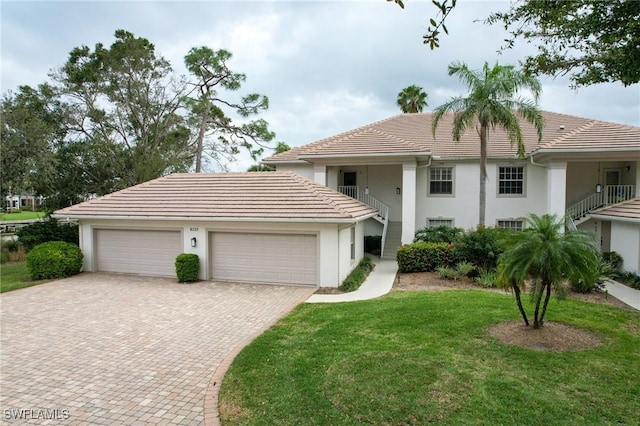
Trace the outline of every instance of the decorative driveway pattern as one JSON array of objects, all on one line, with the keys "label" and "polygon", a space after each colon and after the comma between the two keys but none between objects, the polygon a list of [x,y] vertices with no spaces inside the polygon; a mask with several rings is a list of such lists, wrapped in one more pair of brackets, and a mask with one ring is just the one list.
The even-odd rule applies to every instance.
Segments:
[{"label": "decorative driveway pattern", "polygon": [[110,274],[82,274],[71,278],[0,295],[0,402],[2,423],[129,425],[162,424],[201,425],[205,419],[205,396],[214,372],[228,354],[311,295],[315,289],[306,287],[206,282],[179,284],[172,279],[142,277]]}]

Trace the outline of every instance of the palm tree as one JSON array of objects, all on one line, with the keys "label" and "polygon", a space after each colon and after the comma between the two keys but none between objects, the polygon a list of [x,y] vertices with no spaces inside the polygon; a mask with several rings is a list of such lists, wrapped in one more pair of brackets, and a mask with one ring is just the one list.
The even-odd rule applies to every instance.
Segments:
[{"label": "palm tree", "polygon": [[[499,282],[504,286],[513,288],[518,306],[526,325],[528,321],[520,300],[520,291],[526,279],[533,278],[531,293],[535,306],[534,317],[534,328],[542,328],[552,288],[561,294],[563,289],[562,285],[565,280],[589,280],[597,275],[599,257],[591,235],[580,232],[564,232],[565,221],[554,215],[545,214],[541,216],[530,214],[525,220],[528,226],[525,230],[510,237],[509,245],[500,257],[499,268]],[[544,304],[540,307],[545,291]]]},{"label": "palm tree", "polygon": [[[456,75],[470,90],[467,98],[460,97],[454,98],[434,110],[432,129],[434,138],[438,124],[446,112],[454,112],[453,129],[452,134],[454,141],[459,142],[462,134],[470,127],[476,126],[480,137],[480,183],[479,206],[479,225],[484,225],[486,206],[486,165],[489,130],[498,127],[504,129],[511,143],[517,145],[517,152],[520,157],[524,156],[525,147],[518,117],[526,120],[536,127],[539,143],[542,137],[543,119],[537,107],[537,102],[541,92],[541,84],[537,79],[524,73],[513,66],[496,64],[491,69],[486,61],[482,70],[470,70],[466,64],[454,61],[448,68],[449,76]],[[527,89],[532,93],[534,100],[514,96],[521,89]]]},{"label": "palm tree", "polygon": [[428,94],[420,87],[416,85],[410,85],[402,90],[397,97],[397,105],[399,106],[403,113],[413,113],[422,112],[423,108],[427,106],[427,102]]}]

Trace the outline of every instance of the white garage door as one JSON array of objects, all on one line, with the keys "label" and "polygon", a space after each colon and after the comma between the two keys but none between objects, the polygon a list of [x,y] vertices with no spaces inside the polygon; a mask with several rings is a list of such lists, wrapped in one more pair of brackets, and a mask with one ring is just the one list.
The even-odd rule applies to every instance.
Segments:
[{"label": "white garage door", "polygon": [[315,235],[280,234],[256,234],[211,232],[210,254],[211,258],[211,277],[215,280],[250,281],[257,282],[317,285],[317,248]]},{"label": "white garage door", "polygon": [[183,245],[180,231],[157,231],[131,230],[97,229],[95,235],[96,246],[97,271],[126,273],[161,276],[175,276],[175,257],[183,251]]}]

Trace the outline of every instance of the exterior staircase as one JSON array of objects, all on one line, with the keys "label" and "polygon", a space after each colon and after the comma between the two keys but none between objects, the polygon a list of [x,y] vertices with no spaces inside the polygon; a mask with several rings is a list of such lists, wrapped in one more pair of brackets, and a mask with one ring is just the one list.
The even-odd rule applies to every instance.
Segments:
[{"label": "exterior staircase", "polygon": [[626,201],[636,196],[636,189],[634,185],[607,185],[602,192],[597,192],[589,195],[578,202],[568,207],[566,211],[566,222],[567,228],[571,231],[576,230],[578,225],[586,221],[590,218],[590,213],[594,210],[601,207]]},{"label": "exterior staircase", "polygon": [[[389,206],[383,203],[379,200],[369,194],[368,190],[364,190],[357,186],[339,186],[338,191],[376,209],[378,214],[372,218],[379,222],[383,225],[383,229],[381,245],[381,257],[386,257],[385,249],[387,245],[387,237],[389,225]],[[395,248],[396,251],[399,244]],[[395,259],[395,251],[393,255]]]},{"label": "exterior staircase", "polygon": [[382,248],[381,258],[387,259],[391,259],[395,260],[398,248],[401,246],[402,222],[389,222],[385,241],[383,249]]}]

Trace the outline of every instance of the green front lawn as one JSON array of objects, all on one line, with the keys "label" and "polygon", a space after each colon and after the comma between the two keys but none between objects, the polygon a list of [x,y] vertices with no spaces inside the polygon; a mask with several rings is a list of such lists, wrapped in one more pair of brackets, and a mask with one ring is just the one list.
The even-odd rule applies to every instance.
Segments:
[{"label": "green front lawn", "polygon": [[43,212],[39,212],[23,211],[25,212],[10,213],[6,213],[0,214],[0,222],[8,222],[26,220],[43,218],[46,214]]},{"label": "green front lawn", "polygon": [[0,293],[1,293],[27,287],[47,282],[47,280],[43,280],[35,281],[31,280],[26,264],[26,262],[17,262],[13,263],[2,264],[0,267]]},{"label": "green front lawn", "polygon": [[546,322],[561,322],[593,332],[601,337],[605,343],[592,349],[570,352],[537,351],[499,343],[485,331],[491,324],[520,319],[513,297],[497,293],[469,290],[438,292],[395,292],[380,299],[353,303],[327,304],[303,304],[244,349],[235,359],[223,382],[220,400],[221,419],[225,425],[360,425],[421,425],[431,422],[448,425],[636,424],[640,410],[640,313],[608,306],[571,300],[551,300]]}]

